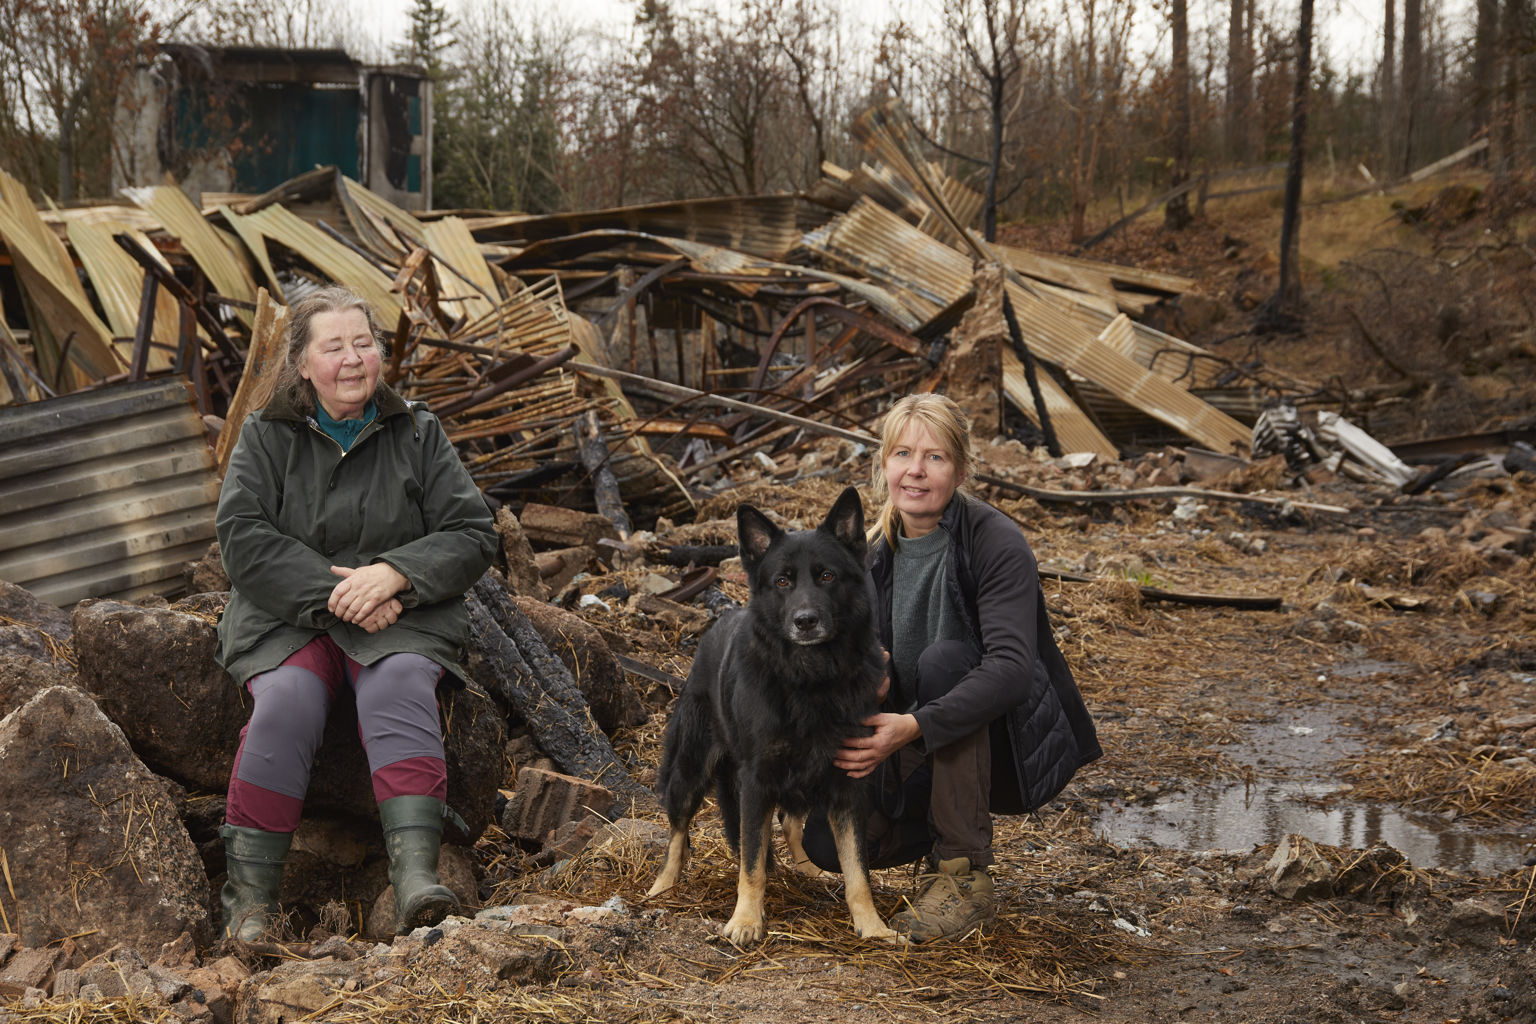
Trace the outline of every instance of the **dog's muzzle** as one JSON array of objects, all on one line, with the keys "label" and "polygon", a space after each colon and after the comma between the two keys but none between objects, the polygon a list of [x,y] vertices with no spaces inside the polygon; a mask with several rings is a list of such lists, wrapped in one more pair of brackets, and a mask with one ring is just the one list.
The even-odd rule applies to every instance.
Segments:
[{"label": "dog's muzzle", "polygon": [[831,637],[831,631],[826,625],[821,617],[814,613],[805,610],[791,615],[786,637],[796,645],[809,646],[823,643]]}]

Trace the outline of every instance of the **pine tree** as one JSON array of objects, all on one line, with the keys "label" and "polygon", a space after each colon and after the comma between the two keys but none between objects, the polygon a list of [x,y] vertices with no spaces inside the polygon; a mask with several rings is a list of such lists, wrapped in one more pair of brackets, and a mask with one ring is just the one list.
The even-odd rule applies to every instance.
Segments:
[{"label": "pine tree", "polygon": [[434,0],[414,0],[408,14],[407,37],[405,43],[397,46],[396,51],[400,59],[423,67],[432,81],[437,82],[443,79],[445,68],[442,54],[455,43],[452,35],[455,25],[446,8]]}]

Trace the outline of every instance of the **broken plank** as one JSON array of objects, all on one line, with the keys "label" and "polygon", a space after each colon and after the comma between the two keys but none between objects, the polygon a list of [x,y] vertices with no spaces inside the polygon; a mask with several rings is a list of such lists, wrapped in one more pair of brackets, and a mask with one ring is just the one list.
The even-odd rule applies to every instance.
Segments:
[{"label": "broken plank", "polygon": [[[1200,606],[1218,606],[1252,610],[1278,610],[1284,601],[1280,596],[1260,595],[1232,595],[1177,591],[1148,586],[1138,586],[1139,591],[1145,599]],[[1037,572],[1041,579],[1048,579],[1062,582],[1087,583],[1097,582],[1101,579],[1118,579],[1114,577],[1092,577],[1041,568]]]}]

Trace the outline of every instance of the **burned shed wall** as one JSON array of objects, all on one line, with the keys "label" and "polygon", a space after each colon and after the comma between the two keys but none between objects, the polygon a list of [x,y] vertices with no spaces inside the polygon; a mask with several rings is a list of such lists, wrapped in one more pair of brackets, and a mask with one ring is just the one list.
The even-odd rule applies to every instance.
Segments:
[{"label": "burned shed wall", "polygon": [[339,49],[218,48],[166,43],[154,63],[142,70],[116,118],[121,143],[114,167],[114,188],[159,184],[168,173],[192,192],[262,193],[315,167],[330,165],[404,209],[428,209],[431,204],[431,82],[414,66],[370,66],[359,63]]}]

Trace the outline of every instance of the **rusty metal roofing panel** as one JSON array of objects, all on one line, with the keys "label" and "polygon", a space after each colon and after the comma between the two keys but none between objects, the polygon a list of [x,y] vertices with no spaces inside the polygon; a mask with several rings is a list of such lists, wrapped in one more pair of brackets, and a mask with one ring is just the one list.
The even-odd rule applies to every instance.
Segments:
[{"label": "rusty metal roofing panel", "polygon": [[[244,302],[255,302],[255,285],[246,269],[187,195],[176,185],[122,189],[123,194],[132,202],[158,219],[167,232],[177,237],[220,294]],[[252,321],[250,311],[236,307],[236,315],[249,327]]]},{"label": "rusty metal roofing panel", "polygon": [[[1032,349],[1044,359],[1095,382],[1125,402],[1213,450],[1225,452],[1248,443],[1249,429],[1173,382],[1158,375],[1098,339],[1097,334],[1062,311],[1021,280],[1007,283],[1007,291]],[[966,293],[971,283],[971,258],[925,234],[873,201],[864,198],[807,243],[808,247],[863,271],[919,310],[927,306],[933,315]]]},{"label": "rusty metal roofing panel", "polygon": [[202,424],[184,380],[172,379],[123,385],[0,409],[0,578],[23,587],[41,599],[66,608],[87,597],[111,597],[127,600],[155,594],[170,595],[182,589],[182,564],[202,556],[213,539],[219,484]]},{"label": "rusty metal roofing panel", "polygon": [[772,259],[782,258],[798,243],[803,230],[823,219],[824,210],[817,212],[797,196],[786,194],[689,200],[542,216],[516,216],[466,220],[477,239],[482,242],[527,243],[602,230],[629,231],[686,240]]}]

